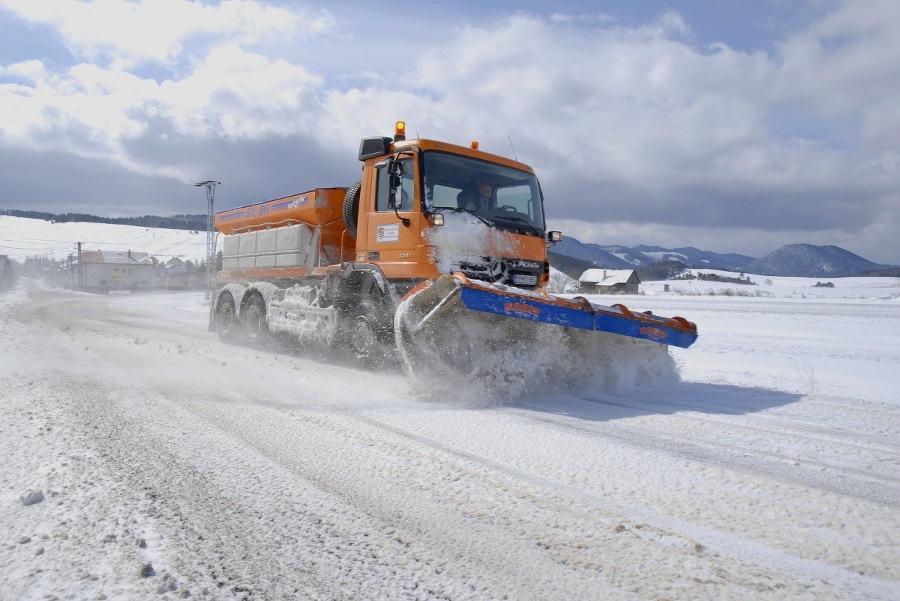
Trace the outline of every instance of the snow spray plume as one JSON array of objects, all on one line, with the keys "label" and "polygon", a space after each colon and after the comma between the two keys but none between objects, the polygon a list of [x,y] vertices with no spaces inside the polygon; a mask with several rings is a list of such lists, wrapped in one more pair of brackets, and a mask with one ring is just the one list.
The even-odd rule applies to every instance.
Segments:
[{"label": "snow spray plume", "polygon": [[550,392],[561,389],[593,392],[610,392],[653,387],[678,382],[679,376],[675,364],[666,347],[657,343],[604,333],[582,331],[564,327],[461,310],[439,321],[442,325],[430,328],[414,342],[401,340],[401,351],[412,388],[424,400],[460,403],[466,405],[491,406],[513,401],[529,395]]}]

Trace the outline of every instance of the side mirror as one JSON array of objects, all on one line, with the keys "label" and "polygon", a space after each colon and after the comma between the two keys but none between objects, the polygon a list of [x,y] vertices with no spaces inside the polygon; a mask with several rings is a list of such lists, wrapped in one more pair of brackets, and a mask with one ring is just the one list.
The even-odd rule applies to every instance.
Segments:
[{"label": "side mirror", "polygon": [[402,165],[399,161],[391,160],[388,166],[389,182],[390,193],[389,196],[389,207],[395,210],[401,208],[402,198]]},{"label": "side mirror", "polygon": [[547,234],[548,241],[552,244],[559,242],[563,239],[563,234],[559,231],[549,231]]}]

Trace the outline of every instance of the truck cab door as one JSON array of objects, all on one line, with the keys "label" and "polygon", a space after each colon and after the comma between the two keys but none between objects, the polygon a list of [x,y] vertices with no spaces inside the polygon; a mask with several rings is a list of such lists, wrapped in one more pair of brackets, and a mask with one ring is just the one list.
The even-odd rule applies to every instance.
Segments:
[{"label": "truck cab door", "polygon": [[[420,189],[417,185],[416,162],[412,157],[404,157],[391,161],[380,161],[370,172],[369,190],[375,193],[368,195],[368,202],[360,202],[360,218],[365,210],[365,225],[360,228],[357,244],[357,261],[378,264],[388,278],[416,278],[433,277],[434,266],[429,266],[426,249],[421,234],[424,221],[421,208]],[[392,206],[391,164],[396,165],[395,182],[400,184],[394,191],[394,198],[400,201],[398,206]]]}]

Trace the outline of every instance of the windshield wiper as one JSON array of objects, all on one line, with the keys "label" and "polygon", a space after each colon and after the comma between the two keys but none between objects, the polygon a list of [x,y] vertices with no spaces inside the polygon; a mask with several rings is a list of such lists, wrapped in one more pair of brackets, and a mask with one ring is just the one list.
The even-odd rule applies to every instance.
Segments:
[{"label": "windshield wiper", "polygon": [[515,216],[508,216],[501,214],[496,216],[499,219],[509,221],[516,223],[520,223],[524,225],[533,232],[536,237],[541,237],[542,235],[540,231],[528,220],[524,218]]},{"label": "windshield wiper", "polygon": [[455,212],[465,212],[474,216],[486,225],[491,226],[493,225],[493,223],[481,215],[477,213],[471,209],[461,207],[457,208],[445,207],[441,207],[441,209],[448,210]]}]

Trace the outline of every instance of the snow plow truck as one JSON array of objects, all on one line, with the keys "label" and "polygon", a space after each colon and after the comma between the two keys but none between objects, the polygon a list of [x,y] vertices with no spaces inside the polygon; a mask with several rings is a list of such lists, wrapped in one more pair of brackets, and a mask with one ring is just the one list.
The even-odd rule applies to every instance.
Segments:
[{"label": "snow plow truck", "polygon": [[631,310],[620,304],[602,306],[581,297],[559,297],[547,292],[550,270],[546,249],[562,238],[562,233],[545,228],[544,197],[533,169],[520,162],[481,151],[476,141],[465,147],[428,139],[406,139],[405,124],[397,121],[393,137],[362,138],[357,157],[362,164],[360,180],[347,188],[322,188],[220,212],[215,214],[215,226],[222,235],[222,268],[216,272],[209,327],[225,342],[260,343],[274,335],[289,337],[296,343],[346,349],[365,363],[399,352],[408,364],[419,359],[467,374],[473,359],[466,339],[474,323],[490,333],[491,345],[521,345],[540,338],[542,327],[562,328],[570,335],[629,337],[645,344],[687,348],[697,339],[697,326],[680,317],[667,318]]}]

